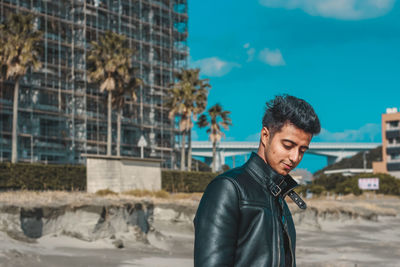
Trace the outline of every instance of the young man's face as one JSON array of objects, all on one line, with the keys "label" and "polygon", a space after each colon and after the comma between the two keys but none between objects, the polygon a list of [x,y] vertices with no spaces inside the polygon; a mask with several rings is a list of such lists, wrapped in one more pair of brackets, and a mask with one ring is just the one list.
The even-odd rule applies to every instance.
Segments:
[{"label": "young man's face", "polygon": [[262,130],[261,135],[261,141],[264,148],[263,158],[276,172],[282,175],[286,175],[299,164],[302,159],[304,154],[308,148],[312,138],[312,134],[306,132],[289,123],[285,123],[283,127],[271,137],[269,130],[265,126]]}]

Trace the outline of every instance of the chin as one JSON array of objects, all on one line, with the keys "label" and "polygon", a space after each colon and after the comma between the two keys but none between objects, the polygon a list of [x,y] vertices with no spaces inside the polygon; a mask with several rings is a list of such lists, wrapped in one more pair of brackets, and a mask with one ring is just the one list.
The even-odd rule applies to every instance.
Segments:
[{"label": "chin", "polygon": [[282,170],[278,172],[280,175],[286,176],[289,172],[289,171]]}]

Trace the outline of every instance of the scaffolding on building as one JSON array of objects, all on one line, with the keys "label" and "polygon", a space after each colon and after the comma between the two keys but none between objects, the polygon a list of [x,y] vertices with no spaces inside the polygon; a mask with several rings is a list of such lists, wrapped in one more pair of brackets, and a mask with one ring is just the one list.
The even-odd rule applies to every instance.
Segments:
[{"label": "scaffolding on building", "polygon": [[[31,13],[35,16],[35,27],[43,32],[43,49],[41,55],[42,67],[40,71],[27,73],[21,81],[19,101],[18,142],[18,161],[32,162],[84,164],[81,154],[105,154],[107,140],[107,110],[105,94],[100,92],[96,86],[87,82],[86,65],[86,54],[91,42],[109,30],[125,35],[130,47],[137,51],[131,62],[138,70],[138,76],[144,81],[137,93],[138,97],[137,101],[127,98],[123,110],[121,129],[121,156],[140,156],[140,150],[137,143],[142,134],[149,144],[145,149],[145,157],[154,157],[163,159],[163,168],[173,168],[177,133],[175,122],[168,119],[168,111],[163,105],[168,88],[174,80],[175,73],[186,67],[188,54],[187,41],[188,29],[187,0],[63,0],[57,1],[35,0],[0,0],[0,16],[3,21],[11,12]],[[12,105],[14,84],[9,81],[3,81],[0,86],[0,161],[10,161],[11,155]],[[113,112],[113,155],[116,149],[116,113]]]}]

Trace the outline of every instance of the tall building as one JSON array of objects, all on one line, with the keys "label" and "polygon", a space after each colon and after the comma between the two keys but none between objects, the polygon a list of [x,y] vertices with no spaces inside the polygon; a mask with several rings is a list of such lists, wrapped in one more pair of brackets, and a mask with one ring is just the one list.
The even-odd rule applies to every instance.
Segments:
[{"label": "tall building", "polygon": [[[128,98],[123,109],[121,145],[121,156],[140,156],[139,139],[143,135],[147,144],[144,151],[145,157],[154,157],[163,159],[163,167],[171,168],[174,164],[174,150],[176,134],[175,125],[168,118],[168,111],[163,106],[167,88],[174,80],[174,73],[186,66],[188,53],[187,44],[187,0],[63,0],[57,1],[35,0],[0,0],[0,16],[3,21],[11,12],[29,13],[35,16],[35,27],[43,32],[42,67],[40,71],[28,73],[21,81],[19,98],[18,145],[18,161],[33,162],[64,163],[84,163],[81,153],[105,154],[107,139],[107,114],[106,95],[100,92],[98,87],[87,83],[86,57],[91,41],[96,40],[108,30],[122,34],[126,36],[130,47],[137,51],[132,61],[144,83],[137,92],[138,100],[134,102]],[[9,161],[11,156],[12,107],[14,83],[7,81],[1,84],[0,97],[0,161]],[[113,114],[113,155],[116,150],[116,114]]]},{"label": "tall building", "polygon": [[400,179],[400,112],[398,112],[397,108],[388,108],[385,114],[382,114],[382,162],[373,162],[373,167],[374,173],[389,173],[394,176]]}]

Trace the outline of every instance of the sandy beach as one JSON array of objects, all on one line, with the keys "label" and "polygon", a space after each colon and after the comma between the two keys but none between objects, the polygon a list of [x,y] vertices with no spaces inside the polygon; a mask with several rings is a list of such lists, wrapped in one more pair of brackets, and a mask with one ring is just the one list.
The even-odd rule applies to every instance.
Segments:
[{"label": "sandy beach", "polygon": [[[159,199],[120,199],[116,197],[109,199],[93,199],[89,196],[79,195],[70,199],[86,201],[85,196],[93,202],[105,204],[115,201],[154,201],[154,216],[150,218],[151,226],[147,234],[140,233],[137,227],[132,227],[105,237],[89,241],[83,239],[76,235],[60,231],[43,235],[39,238],[27,238],[17,232],[5,230],[7,219],[3,211],[1,219],[0,244],[0,266],[77,266],[127,266],[141,266],[145,267],[156,266],[171,266],[176,267],[193,266],[193,227],[191,223],[199,197],[183,200]],[[397,266],[400,255],[400,199],[395,197],[371,196],[358,198],[328,199],[324,198],[307,200],[309,208],[306,213],[302,213],[289,204],[292,209],[297,231],[297,266]],[[0,195],[0,202],[3,208],[9,204],[10,199]],[[42,204],[39,195],[37,202]],[[82,213],[83,218],[89,218]]]}]

